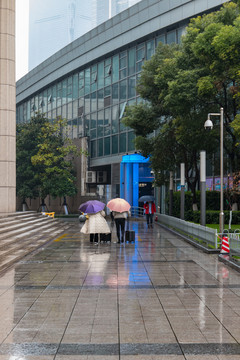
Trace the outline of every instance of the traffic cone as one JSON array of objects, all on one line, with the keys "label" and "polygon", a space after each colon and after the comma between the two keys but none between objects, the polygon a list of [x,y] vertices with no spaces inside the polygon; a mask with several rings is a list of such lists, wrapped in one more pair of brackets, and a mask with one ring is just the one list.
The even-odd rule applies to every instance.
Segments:
[{"label": "traffic cone", "polygon": [[229,254],[230,252],[229,244],[229,240],[227,236],[223,236],[222,239],[221,249],[220,253],[223,254]]}]

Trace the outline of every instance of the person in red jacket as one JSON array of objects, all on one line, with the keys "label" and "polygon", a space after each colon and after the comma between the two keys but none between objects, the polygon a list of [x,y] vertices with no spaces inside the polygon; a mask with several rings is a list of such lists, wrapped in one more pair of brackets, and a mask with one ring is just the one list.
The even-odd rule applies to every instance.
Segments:
[{"label": "person in red jacket", "polygon": [[156,207],[154,202],[152,201],[148,202],[147,201],[144,205],[144,206],[146,217],[148,227],[153,227],[153,216],[156,211]]}]

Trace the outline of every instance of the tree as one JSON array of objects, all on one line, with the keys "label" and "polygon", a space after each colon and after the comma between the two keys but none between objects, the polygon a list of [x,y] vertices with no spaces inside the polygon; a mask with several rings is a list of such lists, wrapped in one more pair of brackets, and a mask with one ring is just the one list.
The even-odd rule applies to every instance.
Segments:
[{"label": "tree", "polygon": [[[66,121],[59,118],[51,123],[40,114],[36,114],[29,123],[20,126],[17,138],[17,144],[21,144],[22,149],[22,156],[18,160],[19,170],[24,168],[31,169],[30,173],[25,170],[26,178],[22,177],[21,173],[18,174],[19,178],[18,182],[19,186],[18,194],[25,188],[31,186],[31,176],[34,180],[34,193],[26,192],[25,197],[34,197],[39,196],[42,200],[42,204],[47,194],[56,197],[60,197],[73,196],[77,191],[73,165],[72,161],[74,156],[80,153],[68,137],[66,131],[67,126]],[[29,149],[29,140],[31,144],[31,151],[27,153]],[[26,157],[24,160],[24,153]]]},{"label": "tree", "polygon": [[204,70],[197,83],[198,95],[208,104],[210,112],[214,112],[211,109],[219,111],[222,106],[224,110],[224,127],[225,131],[224,138],[224,148],[229,158],[229,165],[231,173],[239,170],[239,148],[236,146],[239,140],[239,135],[232,125],[239,122],[238,112],[239,108],[240,92],[239,88],[240,74],[239,70],[240,66],[239,46],[240,44],[240,1],[233,1],[225,4],[219,11],[191,20],[186,35],[183,39],[183,44],[190,57],[194,56],[196,60],[196,66]]},{"label": "tree", "polygon": [[127,108],[124,124],[134,129],[137,136],[136,141],[136,147],[146,155],[150,156],[151,161],[158,183],[162,183],[168,170],[174,170],[181,162],[185,162],[185,174],[188,185],[193,194],[193,203],[195,199],[195,190],[199,175],[199,152],[205,149],[209,155],[219,149],[219,128],[215,126],[211,133],[206,133],[203,126],[209,112],[219,112],[220,107],[224,108],[225,121],[224,126],[225,130],[224,149],[229,156],[231,171],[239,168],[239,150],[237,146],[239,137],[239,133],[235,130],[239,123],[239,114],[238,116],[240,89],[239,91],[240,63],[239,51],[240,35],[239,1],[234,1],[226,4],[218,11],[191,20],[182,39],[182,45],[166,45],[160,44],[154,56],[144,64],[137,90],[143,100],[142,104]]},{"label": "tree", "polygon": [[23,203],[25,203],[26,198],[32,199],[39,196],[39,189],[40,183],[39,179],[37,175],[37,168],[32,164],[31,159],[38,151],[38,145],[41,141],[41,129],[45,124],[47,120],[37,113],[36,116],[28,123],[21,124],[17,125],[16,146],[16,190],[17,196],[21,198]]},{"label": "tree", "polygon": [[155,181],[158,185],[163,184],[165,180],[169,178],[168,172],[176,169],[181,162],[185,162],[186,176],[187,183],[193,194],[193,202],[196,203],[195,194],[196,184],[199,178],[198,159],[199,151],[205,148],[213,147],[214,143],[209,141],[210,134],[205,134],[203,124],[199,121],[204,113],[207,118],[207,111],[204,104],[198,96],[197,91],[196,79],[199,75],[197,70],[191,68],[185,69],[187,60],[183,61],[184,53],[181,47],[176,45],[166,45],[160,44],[155,54],[149,61],[145,63],[137,89],[141,96],[146,101],[138,105],[127,108],[124,120],[125,125],[132,127],[137,135],[136,142],[136,147],[141,150],[144,156],[150,156],[151,164],[155,174]]}]

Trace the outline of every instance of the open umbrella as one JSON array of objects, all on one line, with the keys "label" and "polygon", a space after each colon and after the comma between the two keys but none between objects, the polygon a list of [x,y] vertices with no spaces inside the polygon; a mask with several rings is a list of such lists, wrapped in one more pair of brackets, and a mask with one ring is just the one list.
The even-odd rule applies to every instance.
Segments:
[{"label": "open umbrella", "polygon": [[84,213],[91,214],[97,213],[98,212],[104,209],[105,205],[103,202],[96,200],[90,200],[86,202],[81,204],[79,207],[79,210]]},{"label": "open umbrella", "polygon": [[147,202],[154,201],[154,196],[148,195],[143,195],[145,196],[141,196],[138,200],[140,202]]},{"label": "open umbrella", "polygon": [[125,199],[119,198],[114,198],[107,203],[107,207],[112,211],[120,212],[121,213],[129,210],[131,206]]}]

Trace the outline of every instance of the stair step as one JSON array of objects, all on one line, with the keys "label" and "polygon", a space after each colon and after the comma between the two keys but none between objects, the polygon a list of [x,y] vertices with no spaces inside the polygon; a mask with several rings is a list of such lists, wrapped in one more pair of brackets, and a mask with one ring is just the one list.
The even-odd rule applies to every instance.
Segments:
[{"label": "stair step", "polygon": [[[28,241],[28,243],[25,242],[23,247],[16,248],[8,252],[10,253],[0,254],[0,271],[4,271],[5,270],[22,259],[26,256],[30,254],[31,252],[35,251],[46,244],[47,243],[55,238],[66,230],[66,226],[65,229],[59,229],[51,235],[45,236],[39,236],[39,238],[35,240],[34,244],[30,241]],[[27,246],[29,242],[31,246]],[[68,229],[71,226],[69,225]]]},{"label": "stair step", "polygon": [[61,220],[45,216],[40,213],[30,211],[28,212],[22,212],[7,214],[0,214],[0,272],[5,270],[23,258],[65,232],[73,225],[62,221]]},{"label": "stair step", "polygon": [[32,217],[34,218],[25,219],[21,221],[17,220],[19,221],[5,222],[6,223],[2,226],[0,223],[0,235],[4,233],[16,230],[26,226],[26,224],[30,224],[41,223],[51,220],[50,218],[44,218],[46,217],[40,218]]},{"label": "stair step", "polygon": [[[32,224],[30,223],[29,225],[27,222],[21,225],[23,226],[16,228],[18,229],[7,231],[9,232],[0,233],[0,243],[1,241],[1,240],[6,238],[20,234],[27,231],[30,233],[37,230],[42,227],[43,227],[44,229],[45,225],[44,226],[41,220],[40,222],[39,222]],[[54,222],[49,217],[46,222],[49,224],[49,223]],[[45,221],[44,222],[45,224]]]}]

